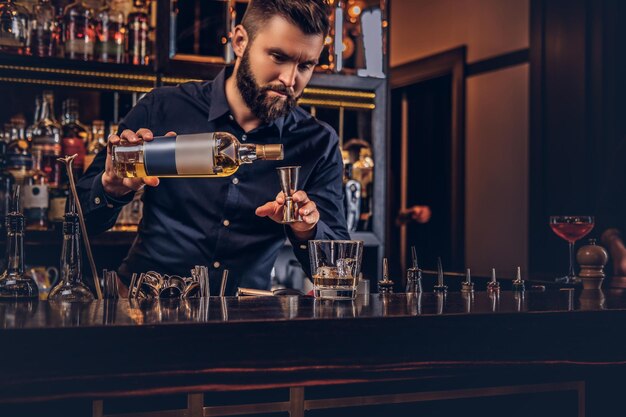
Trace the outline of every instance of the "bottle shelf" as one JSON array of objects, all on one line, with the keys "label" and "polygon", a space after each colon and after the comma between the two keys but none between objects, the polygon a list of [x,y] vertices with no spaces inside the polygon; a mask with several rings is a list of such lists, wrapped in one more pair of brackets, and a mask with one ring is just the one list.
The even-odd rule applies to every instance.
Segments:
[{"label": "bottle shelf", "polygon": [[59,58],[44,58],[31,56],[0,54],[0,82],[8,83],[29,84],[49,86],[57,86],[106,91],[129,92],[147,92],[156,86],[158,77],[152,67],[75,60]]}]

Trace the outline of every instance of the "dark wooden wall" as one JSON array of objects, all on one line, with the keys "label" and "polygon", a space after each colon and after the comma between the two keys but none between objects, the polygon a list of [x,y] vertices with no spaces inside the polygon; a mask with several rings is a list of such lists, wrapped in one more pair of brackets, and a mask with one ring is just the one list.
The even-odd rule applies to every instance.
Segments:
[{"label": "dark wooden wall", "polygon": [[548,226],[548,216],[559,214],[594,214],[598,224],[592,235],[599,236],[604,218],[597,211],[609,173],[607,169],[619,143],[626,141],[626,126],[624,122],[626,85],[624,78],[626,63],[624,51],[626,32],[623,23],[626,16],[626,3],[619,0],[531,0],[530,43],[531,78],[530,83],[530,212],[529,259],[531,273],[557,274],[566,272],[567,260],[566,243],[553,235]]}]

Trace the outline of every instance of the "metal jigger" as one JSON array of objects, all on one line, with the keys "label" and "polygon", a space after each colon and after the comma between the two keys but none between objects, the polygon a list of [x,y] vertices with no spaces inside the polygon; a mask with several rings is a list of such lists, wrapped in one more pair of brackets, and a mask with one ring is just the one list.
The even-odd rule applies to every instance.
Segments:
[{"label": "metal jigger", "polygon": [[490,282],[487,285],[487,290],[490,292],[498,292],[500,289],[500,285],[497,281],[495,268],[492,268],[492,273]]},{"label": "metal jigger", "polygon": [[442,264],[440,256],[438,259],[438,278],[437,285],[434,286],[434,291],[439,293],[443,293],[447,292],[447,287],[444,283],[444,277]]},{"label": "metal jigger", "polygon": [[298,178],[300,166],[288,166],[277,168],[280,181],[280,186],[285,198],[282,223],[291,223],[303,220],[298,212],[299,207],[292,199],[293,194],[297,191]]},{"label": "metal jigger", "polygon": [[521,269],[518,265],[517,270],[517,272],[516,279],[513,281],[512,286],[513,291],[518,291],[520,292],[525,291],[525,284],[521,277]]},{"label": "metal jigger", "polygon": [[472,293],[474,290],[474,284],[471,280],[471,273],[469,268],[467,268],[466,271],[466,280],[461,284],[462,288],[461,287],[461,292],[466,293]]}]

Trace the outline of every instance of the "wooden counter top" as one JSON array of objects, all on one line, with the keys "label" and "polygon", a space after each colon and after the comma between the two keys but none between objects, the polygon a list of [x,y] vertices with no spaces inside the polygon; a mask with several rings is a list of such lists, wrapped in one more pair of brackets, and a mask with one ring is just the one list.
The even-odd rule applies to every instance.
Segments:
[{"label": "wooden counter top", "polygon": [[483,374],[521,368],[527,372],[536,368],[565,370],[610,367],[614,370],[626,364],[626,292],[620,290],[598,291],[562,290],[524,293],[502,292],[497,298],[480,291],[469,297],[459,293],[380,296],[337,302],[315,300],[310,297],[213,298],[170,302],[121,300],[59,305],[43,301],[32,303],[0,303],[0,403],[63,398],[97,397],[292,386],[425,377],[473,372]]}]

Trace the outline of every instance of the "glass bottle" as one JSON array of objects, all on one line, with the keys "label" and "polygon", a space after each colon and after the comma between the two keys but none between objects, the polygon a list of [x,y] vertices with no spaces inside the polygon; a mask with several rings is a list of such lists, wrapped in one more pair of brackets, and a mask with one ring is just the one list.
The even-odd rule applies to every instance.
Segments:
[{"label": "glass bottle", "polygon": [[[13,177],[6,169],[7,164],[6,160],[7,144],[3,139],[0,143],[0,215],[4,220],[9,213],[11,193],[14,181]],[[0,225],[3,229],[4,224]]]},{"label": "glass bottle", "polygon": [[54,97],[53,93],[49,91],[44,91],[39,119],[35,124],[32,130],[32,151],[41,151],[41,170],[48,176],[48,183],[50,187],[57,187],[60,182],[60,166],[56,160],[62,153],[61,136],[61,126],[54,117]]},{"label": "glass bottle", "polygon": [[39,2],[35,7],[31,24],[30,45],[30,51],[32,55],[44,57],[55,57],[57,54],[58,34],[56,24],[54,7],[49,0],[39,0]]},{"label": "glass bottle", "polygon": [[215,132],[173,136],[156,137],[153,141],[147,142],[132,146],[114,146],[112,150],[114,169],[118,176],[129,178],[150,176],[169,177],[224,177],[234,174],[241,164],[250,163],[258,159],[269,160],[283,160],[283,148],[281,144],[258,145],[254,144],[241,144],[233,134],[225,132]]},{"label": "glass bottle", "polygon": [[24,230],[24,217],[20,211],[20,187],[15,185],[12,198],[12,207],[10,212],[6,218],[7,240],[6,254],[7,264],[6,269],[0,276],[0,299],[32,299],[38,297],[38,287],[34,280],[24,274],[24,250],[23,246]]},{"label": "glass bottle", "polygon": [[128,15],[128,62],[134,65],[148,65],[150,61],[149,40],[149,30],[150,32],[148,9],[146,0],[134,0],[134,11]]},{"label": "glass bottle", "polygon": [[41,170],[41,151],[37,150],[33,152],[33,168],[30,173],[25,179],[23,187],[22,204],[27,230],[48,230],[48,213],[49,201],[47,177],[45,173]]},{"label": "glass bottle", "polygon": [[4,52],[22,54],[26,53],[29,35],[29,23],[30,19],[29,12],[23,7],[17,4],[12,0],[0,0],[0,52]]},{"label": "glass bottle", "polygon": [[106,6],[99,11],[96,16],[96,56],[98,60],[103,62],[124,63],[125,41],[126,30],[124,26],[125,22],[125,16],[123,12],[115,7],[115,2],[108,0]]},{"label": "glass bottle", "polygon": [[10,137],[7,145],[5,157],[6,161],[6,170],[13,178],[15,183],[19,185],[23,184],[25,179],[31,170],[32,168],[32,156],[29,150],[29,145],[27,141],[19,135],[19,130],[12,125],[9,125]]},{"label": "glass bottle", "polygon": [[83,174],[86,151],[87,144],[91,142],[91,133],[89,128],[80,122],[78,109],[79,103],[77,99],[66,99],[63,103],[62,136],[62,155],[72,155],[76,154],[78,156],[74,159],[73,168],[74,178],[77,179]]},{"label": "glass bottle", "polygon": [[49,199],[48,218],[49,224],[52,223],[58,224],[64,221],[65,210],[66,204],[69,194],[69,183],[63,183],[58,187],[49,189]]},{"label": "glass bottle", "polygon": [[65,57],[73,59],[89,60],[93,59],[95,41],[94,18],[94,12],[84,4],[83,0],[79,0],[67,6],[64,11],[64,20],[63,18],[64,27]]},{"label": "glass bottle", "polygon": [[61,257],[60,274],[59,282],[53,287],[48,296],[48,300],[53,301],[78,302],[88,302],[94,300],[94,296],[88,287],[82,282],[80,238],[81,236],[80,232],[79,219],[76,209],[74,198],[70,195],[63,225],[63,244]]},{"label": "glass bottle", "polygon": [[357,180],[361,185],[361,220],[365,222],[361,226],[361,230],[366,229],[367,222],[371,216],[371,200],[373,180],[374,170],[374,163],[372,156],[371,149],[367,147],[364,147],[360,149],[358,160],[353,163],[352,172],[353,179]]},{"label": "glass bottle", "polygon": [[97,153],[105,149],[107,145],[105,135],[105,125],[104,121],[100,120],[94,120],[92,124],[92,132],[91,139],[87,146],[87,153],[85,157],[84,170],[86,171],[93,161]]}]

